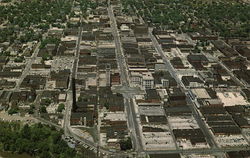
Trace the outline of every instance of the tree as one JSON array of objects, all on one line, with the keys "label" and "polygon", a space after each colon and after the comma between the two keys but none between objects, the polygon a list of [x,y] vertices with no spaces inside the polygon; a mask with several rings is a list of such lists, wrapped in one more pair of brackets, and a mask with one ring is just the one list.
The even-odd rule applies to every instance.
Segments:
[{"label": "tree", "polygon": [[31,130],[28,124],[25,124],[21,131],[21,136],[24,138],[29,139],[31,134]]},{"label": "tree", "polygon": [[39,110],[40,113],[47,113],[46,107],[45,106],[41,106]]},{"label": "tree", "polygon": [[48,152],[44,151],[38,156],[41,158],[51,158],[51,154]]},{"label": "tree", "polygon": [[19,56],[21,57],[16,57],[14,60],[14,62],[20,63],[23,62],[24,58],[23,56]]},{"label": "tree", "polygon": [[2,3],[7,3],[11,2],[11,0],[2,0]]},{"label": "tree", "polygon": [[105,108],[108,109],[109,109],[109,103],[107,102],[105,102],[104,105]]},{"label": "tree", "polygon": [[58,46],[60,42],[60,39],[49,37],[45,39],[41,42],[40,49],[42,48],[46,48],[44,47],[48,44],[56,44],[56,46]]},{"label": "tree", "polygon": [[132,149],[132,145],[131,138],[129,137],[120,141],[120,146],[121,150],[125,150],[124,151]]},{"label": "tree", "polygon": [[7,151],[15,152],[20,153],[26,153],[31,155],[34,157],[46,158],[55,157],[67,157],[76,158],[76,151],[68,147],[66,142],[61,138],[63,132],[42,124],[41,123],[30,125],[27,124],[23,126],[18,122],[6,122],[0,121],[0,149]]},{"label": "tree", "polygon": [[61,105],[60,103],[57,109],[57,112],[61,112],[65,109],[65,105],[61,103]]},{"label": "tree", "polygon": [[29,114],[34,114],[35,106],[34,104],[30,104],[30,107],[28,111]]},{"label": "tree", "polygon": [[49,29],[49,25],[47,24],[39,24],[38,27],[39,28],[45,31]]},{"label": "tree", "polygon": [[51,55],[47,53],[46,53],[42,55],[42,60],[44,61],[48,60],[52,60],[53,59],[52,55]]},{"label": "tree", "polygon": [[9,115],[11,115],[15,114],[19,112],[19,108],[17,107],[11,107],[11,108],[8,112]]},{"label": "tree", "polygon": [[42,105],[49,106],[52,102],[52,100],[48,98],[46,98],[42,100]]},{"label": "tree", "polygon": [[53,132],[51,135],[53,143],[56,144],[61,140],[61,133],[57,132]]}]

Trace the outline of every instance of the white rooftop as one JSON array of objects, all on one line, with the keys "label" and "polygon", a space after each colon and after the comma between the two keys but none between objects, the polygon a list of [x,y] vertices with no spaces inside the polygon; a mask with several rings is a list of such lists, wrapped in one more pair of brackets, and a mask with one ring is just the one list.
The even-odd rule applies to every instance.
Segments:
[{"label": "white rooftop", "polygon": [[224,106],[228,106],[241,105],[247,105],[248,103],[245,99],[241,94],[240,92],[218,92],[216,93],[219,98],[221,99],[222,103],[224,103]]}]

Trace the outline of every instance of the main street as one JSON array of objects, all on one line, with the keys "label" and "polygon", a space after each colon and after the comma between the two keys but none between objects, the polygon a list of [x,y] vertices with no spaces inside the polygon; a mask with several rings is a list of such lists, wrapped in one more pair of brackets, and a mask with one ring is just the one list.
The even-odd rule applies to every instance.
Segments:
[{"label": "main street", "polygon": [[[128,70],[124,56],[122,46],[119,35],[119,32],[117,27],[116,20],[114,15],[112,6],[109,0],[108,5],[108,14],[111,21],[111,26],[114,39],[116,47],[116,55],[118,66],[119,68],[122,81],[122,86],[126,87],[130,87],[129,79]],[[124,98],[124,102],[128,119],[128,125],[131,132],[131,137],[134,147],[134,149],[138,152],[139,152],[143,151],[142,147],[142,143],[140,135],[140,127],[139,125],[136,117],[135,106],[132,99],[133,98],[125,97],[130,95],[126,94],[123,94]]]}]

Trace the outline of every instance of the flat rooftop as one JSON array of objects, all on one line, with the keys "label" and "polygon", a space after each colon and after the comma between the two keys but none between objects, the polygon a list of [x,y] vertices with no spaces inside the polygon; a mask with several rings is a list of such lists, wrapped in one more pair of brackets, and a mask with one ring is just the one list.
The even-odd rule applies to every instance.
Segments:
[{"label": "flat rooftop", "polygon": [[218,97],[222,102],[223,104],[224,102],[224,106],[228,106],[241,105],[245,105],[249,104],[245,99],[240,92],[216,92],[216,93]]},{"label": "flat rooftop", "polygon": [[195,88],[197,89],[193,89],[191,90],[194,95],[198,97],[196,98],[205,99],[210,99],[211,98],[205,88]]}]

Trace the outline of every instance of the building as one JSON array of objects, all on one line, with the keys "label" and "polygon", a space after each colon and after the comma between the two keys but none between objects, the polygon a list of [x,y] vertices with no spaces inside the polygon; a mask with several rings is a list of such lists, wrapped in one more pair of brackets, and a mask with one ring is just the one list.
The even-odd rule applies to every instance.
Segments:
[{"label": "building", "polygon": [[200,78],[192,76],[182,76],[182,80],[183,84],[187,87],[204,87],[204,83]]},{"label": "building", "polygon": [[150,89],[154,88],[154,80],[153,75],[149,72],[131,72],[130,74],[131,78],[130,76],[131,80],[131,84],[132,86],[136,86],[140,87],[144,89]]}]

